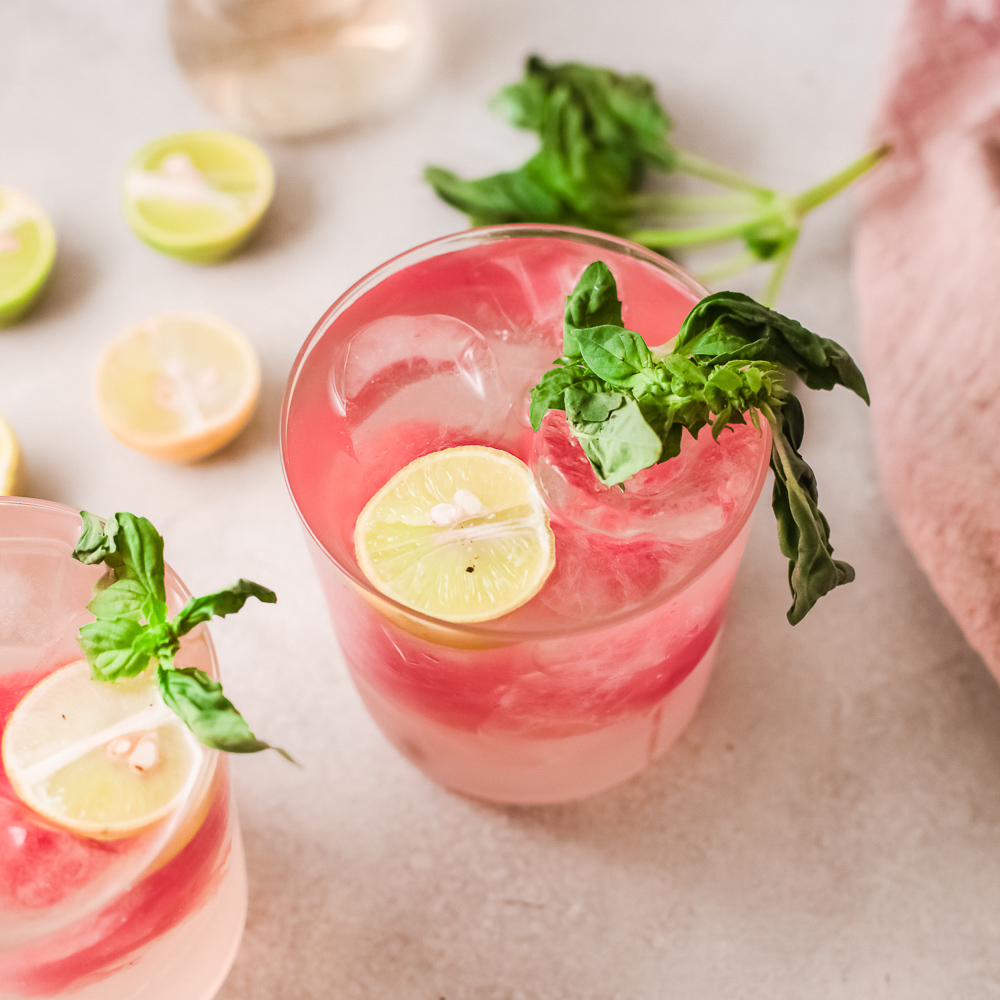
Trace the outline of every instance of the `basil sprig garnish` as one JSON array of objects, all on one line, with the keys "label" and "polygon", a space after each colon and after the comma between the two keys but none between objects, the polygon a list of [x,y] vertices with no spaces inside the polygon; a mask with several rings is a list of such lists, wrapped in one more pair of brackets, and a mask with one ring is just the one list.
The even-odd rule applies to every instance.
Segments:
[{"label": "basil sprig garnish", "polygon": [[518,169],[475,180],[463,180],[441,167],[428,167],[424,176],[441,198],[469,215],[473,225],[526,221],[577,225],[618,233],[627,230],[635,210],[633,198],[648,166],[670,171],[676,167],[677,155],[667,138],[673,123],[658,102],[651,82],[641,75],[622,76],[609,70],[577,63],[549,64],[533,55],[526,62],[523,80],[503,88],[492,101],[492,110],[515,126],[539,134],[540,150]]},{"label": "basil sprig garnish", "polygon": [[715,439],[731,424],[758,423],[761,416],[771,425],[772,443],[770,465],[774,475],[772,501],[782,553],[789,559],[789,583],[794,602],[786,615],[793,625],[800,621],[823,594],[854,579],[853,567],[832,557],[828,522],[819,509],[815,475],[799,452],[804,434],[801,403],[787,387],[786,372],[795,373],[810,389],[830,389],[841,384],[869,402],[864,377],[841,345],[811,333],[800,324],[736,292],[720,292],[706,297],[691,310],[667,354],[653,353],[638,334],[624,328],[614,277],[602,261],[589,264],[568,299],[564,316],[563,353],[531,392],[530,420],[537,432],[547,409],[561,410],[603,484],[618,485],[640,470],[678,455],[685,429],[694,437],[708,424]]},{"label": "basil sprig garnish", "polygon": [[208,619],[238,612],[250,596],[266,603],[276,603],[276,594],[263,586],[243,579],[215,593],[190,599],[173,618],[168,618],[162,538],[148,520],[122,511],[105,520],[81,510],[82,531],[71,556],[84,564],[105,564],[109,569],[94,586],[94,595],[87,607],[96,620],[79,628],[78,640],[96,681],[113,682],[141,674],[155,660],[155,680],[165,704],[174,711],[205,746],[229,752],[248,753],[272,748],[290,760],[286,751],[257,739],[241,714],[223,693],[221,684],[199,668],[175,668],[173,660],[180,647],[180,638]]},{"label": "basil sprig garnish", "polygon": [[[533,55],[527,59],[522,80],[503,88],[492,101],[492,109],[514,126],[538,134],[539,150],[518,168],[475,179],[464,179],[439,166],[426,167],[425,177],[440,198],[467,215],[472,226],[526,222],[574,225],[620,235],[662,252],[734,243],[734,255],[716,265],[703,279],[708,282],[732,275],[763,260],[772,263],[772,272],[763,300],[774,303],[805,217],[888,155],[888,146],[872,151],[807,190],[791,195],[760,185],[732,170],[678,147],[671,137],[673,125],[650,80],[641,75],[623,75],[606,68],[574,62],[551,64]],[[651,174],[686,174],[724,189],[719,194],[643,193],[643,182]]]}]

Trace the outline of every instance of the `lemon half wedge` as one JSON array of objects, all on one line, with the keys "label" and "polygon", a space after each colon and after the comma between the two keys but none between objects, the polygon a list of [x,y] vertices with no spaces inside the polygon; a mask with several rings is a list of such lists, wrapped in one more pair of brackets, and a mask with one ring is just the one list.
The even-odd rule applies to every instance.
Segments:
[{"label": "lemon half wedge", "polygon": [[555,565],[554,539],[543,503],[527,466],[509,453],[480,445],[446,449],[421,457],[403,468],[367,503],[355,525],[355,549],[360,569],[377,590],[404,606],[448,623],[473,623],[496,619],[523,605],[538,592]]},{"label": "lemon half wedge", "polygon": [[177,311],[154,316],[129,328],[109,343],[98,362],[94,387],[95,401],[101,421],[119,441],[153,458],[188,462],[206,456],[229,442],[249,422],[259,393],[261,377],[259,358],[241,332],[221,319],[206,313]]},{"label": "lemon half wedge", "polygon": [[149,674],[115,683],[94,682],[86,661],[79,660],[51,673],[28,692],[8,719],[2,742],[2,761],[13,790],[24,803],[49,821],[82,837],[106,840],[137,836],[182,807],[191,794],[203,760],[204,749],[180,719],[163,702]]},{"label": "lemon half wedge", "polygon": [[0,417],[0,496],[6,496],[13,495],[17,485],[20,463],[20,448],[16,436],[12,427],[4,418]]}]

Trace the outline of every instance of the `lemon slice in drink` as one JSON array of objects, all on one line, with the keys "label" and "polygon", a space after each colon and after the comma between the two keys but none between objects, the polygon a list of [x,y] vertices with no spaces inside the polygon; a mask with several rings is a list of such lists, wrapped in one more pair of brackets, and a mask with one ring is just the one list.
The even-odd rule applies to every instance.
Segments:
[{"label": "lemon slice in drink", "polygon": [[0,417],[0,496],[8,496],[14,493],[17,480],[20,462],[20,449],[13,429],[7,421]]},{"label": "lemon slice in drink", "polygon": [[524,604],[539,591],[554,566],[554,541],[545,509],[527,465],[506,452],[479,445],[442,450],[419,458],[397,473],[366,505],[355,524],[355,547],[360,569],[380,592],[409,608],[449,623],[472,623],[496,619]]},{"label": "lemon slice in drink", "polygon": [[199,130],[163,136],[147,144],[133,156],[126,169],[122,193],[125,216],[133,232],[148,245],[164,253],[192,263],[207,264],[220,262],[235,253],[252,234],[273,197],[274,179],[272,163],[257,145],[236,134],[210,130]]},{"label": "lemon slice in drink", "polygon": [[56,239],[52,225],[40,207],[20,193],[8,188],[0,187],[0,325],[6,325],[15,321],[32,305],[42,289],[53,265],[56,251]]},{"label": "lemon slice in drink", "polygon": [[222,320],[205,313],[180,311],[156,315],[125,330],[108,345],[97,364],[94,387],[96,407],[104,424],[122,443],[154,458],[177,461],[196,460],[222,447],[243,429],[252,414],[260,390],[260,365],[252,346],[238,330]]},{"label": "lemon slice in drink", "polygon": [[205,750],[180,719],[163,702],[149,674],[116,683],[94,682],[87,663],[80,659],[50,674],[29,691],[8,719],[2,742],[2,763],[14,791],[24,803],[51,822],[81,836],[96,839],[117,839],[138,835],[168,816],[188,800],[197,779]]}]

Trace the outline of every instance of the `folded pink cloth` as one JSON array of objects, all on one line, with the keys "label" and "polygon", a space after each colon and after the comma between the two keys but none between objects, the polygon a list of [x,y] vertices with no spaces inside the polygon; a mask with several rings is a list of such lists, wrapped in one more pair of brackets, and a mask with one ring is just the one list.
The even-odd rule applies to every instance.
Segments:
[{"label": "folded pink cloth", "polygon": [[908,542],[938,593],[996,676],[1000,677],[1000,0],[912,0],[904,16],[874,139],[891,143],[895,152],[863,183],[855,263],[863,365],[871,391],[874,432],[886,495]]}]

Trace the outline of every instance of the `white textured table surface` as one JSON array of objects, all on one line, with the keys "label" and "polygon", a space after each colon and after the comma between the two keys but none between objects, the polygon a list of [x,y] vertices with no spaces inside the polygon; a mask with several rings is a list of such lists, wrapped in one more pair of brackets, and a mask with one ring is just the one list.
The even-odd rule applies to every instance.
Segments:
[{"label": "white textured table surface", "polygon": [[[214,627],[230,693],[266,737],[289,747],[306,766],[300,771],[269,755],[235,761],[251,884],[248,933],[221,1000],[369,997],[391,1000],[692,1000],[706,998],[983,998],[1000,996],[1000,693],[914,566],[880,500],[865,411],[844,392],[810,398],[806,453],[816,467],[839,554],[857,565],[858,582],[827,597],[797,629],[785,624],[786,576],[766,504],[759,509],[712,684],[700,714],[675,751],[639,779],[586,803],[550,808],[499,808],[457,798],[428,783],[387,745],[363,711],[341,663],[279,468],[276,425],[285,376],[302,339],[336,295],[376,263],[416,243],[461,228],[461,218],[434,198],[419,177],[429,160],[473,175],[516,162],[529,144],[486,113],[486,97],[517,75],[527,50],[648,73],[676,118],[682,143],[784,188],[803,187],[861,152],[896,11],[892,0],[704,0],[694,5],[651,0],[437,0],[441,50],[436,78],[420,102],[399,117],[320,142],[269,146],[280,177],[274,208],[249,252],[218,269],[194,269],[151,252],[127,232],[117,205],[117,181],[127,155],[152,135],[214,123],[184,87],[167,49],[162,5],[124,0],[3,0],[0,4],[0,182],[27,191],[48,209],[62,241],[52,292],[29,321],[0,334],[0,409],[18,429],[27,457],[26,493],[104,512],[125,508],[148,515],[167,537],[169,559],[196,592],[244,575],[275,587],[280,601]],[[266,366],[262,403],[248,432],[218,456],[189,468],[154,463],[119,446],[102,428],[90,403],[89,371],[104,342],[128,322],[171,307],[207,308],[243,328]],[[854,346],[849,205],[841,200],[810,219],[781,307],[818,331]]]}]

